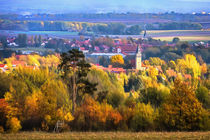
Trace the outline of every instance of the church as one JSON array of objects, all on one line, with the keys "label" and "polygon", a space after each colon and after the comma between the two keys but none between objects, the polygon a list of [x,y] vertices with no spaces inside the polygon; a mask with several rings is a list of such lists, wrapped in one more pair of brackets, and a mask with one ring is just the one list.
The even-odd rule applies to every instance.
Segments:
[{"label": "church", "polygon": [[142,57],[140,45],[138,45],[136,50],[135,59],[135,69],[138,70],[142,70]]}]

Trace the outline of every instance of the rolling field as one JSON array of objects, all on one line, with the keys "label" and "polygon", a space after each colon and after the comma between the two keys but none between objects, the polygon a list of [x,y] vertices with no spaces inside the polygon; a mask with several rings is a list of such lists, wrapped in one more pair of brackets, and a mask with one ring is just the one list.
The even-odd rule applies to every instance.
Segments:
[{"label": "rolling field", "polygon": [[14,139],[29,140],[27,139],[34,140],[38,140],[42,139],[47,140],[61,139],[82,140],[100,140],[104,139],[109,140],[121,140],[119,139],[128,140],[138,140],[136,139],[143,140],[180,140],[178,139],[187,140],[198,140],[196,139],[203,140],[209,140],[210,138],[210,132],[140,132],[136,133],[132,132],[74,132],[56,133],[36,132],[19,132],[21,133],[13,134],[0,134],[0,140],[10,140]]},{"label": "rolling field", "polygon": [[156,30],[158,31],[152,30],[154,31],[147,31],[147,35],[153,37],[155,39],[159,39],[163,41],[173,41],[171,40],[175,37],[179,37],[181,41],[209,41],[210,39],[210,31],[206,30],[200,31],[202,30]]},{"label": "rolling field", "polygon": [[210,41],[210,36],[176,36],[172,37],[172,36],[168,37],[154,37],[154,39],[159,39],[163,41],[172,41],[174,37],[176,37],[180,37],[178,38],[182,41]]},{"label": "rolling field", "polygon": [[[210,30],[149,30],[151,31],[147,31],[147,37],[151,37],[157,39],[165,40],[166,41],[173,41],[171,40],[175,37],[179,37],[181,40],[182,41],[209,41],[210,39]],[[15,36],[18,34],[24,33],[30,36],[33,35],[39,35],[57,38],[79,38],[78,32],[59,31],[14,31],[4,30],[0,30],[0,35],[4,35]],[[127,38],[128,37],[138,38],[143,37],[143,32],[139,35],[108,35],[111,37]],[[105,34],[104,36],[106,36]]]},{"label": "rolling field", "polygon": [[[173,41],[171,40],[175,37],[179,37],[181,40],[182,41],[209,41],[210,39],[210,30],[151,30],[147,31],[146,37],[151,37],[155,39],[159,39],[164,41]],[[110,35],[111,37],[115,37],[124,38],[131,37],[136,38],[143,37],[143,33],[142,31],[141,35]]]}]

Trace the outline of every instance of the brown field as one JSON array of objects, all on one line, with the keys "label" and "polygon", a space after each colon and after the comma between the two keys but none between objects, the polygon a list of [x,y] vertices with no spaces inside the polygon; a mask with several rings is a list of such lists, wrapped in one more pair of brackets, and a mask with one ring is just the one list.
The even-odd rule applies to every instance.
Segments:
[{"label": "brown field", "polygon": [[180,140],[178,139],[187,140],[198,140],[196,139],[203,140],[210,140],[210,131],[208,132],[140,132],[136,133],[132,132],[74,132],[56,133],[36,132],[22,132],[14,134],[0,134],[0,140],[10,140],[14,139],[23,140],[38,140],[42,139],[47,140],[61,139],[76,140],[100,140],[104,139],[109,140],[117,140],[121,139],[126,140],[138,140],[136,139],[145,140]]},{"label": "brown field", "polygon": [[154,37],[154,39],[159,39],[163,41],[172,41],[174,37],[177,37],[181,40],[179,41],[210,41],[210,36],[174,36],[172,37],[173,36],[169,37]]}]

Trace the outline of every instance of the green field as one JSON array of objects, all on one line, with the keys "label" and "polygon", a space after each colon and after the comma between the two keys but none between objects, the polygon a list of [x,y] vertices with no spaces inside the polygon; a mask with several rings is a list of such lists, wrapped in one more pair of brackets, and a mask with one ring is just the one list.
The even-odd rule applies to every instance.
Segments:
[{"label": "green field", "polygon": [[196,139],[203,140],[209,140],[210,138],[210,132],[140,132],[136,133],[132,132],[74,132],[56,133],[36,132],[19,132],[21,133],[13,134],[0,134],[0,140],[18,139],[27,140],[27,139],[34,140],[42,139],[49,140],[60,139],[79,140],[92,140],[92,139],[96,140],[100,140],[104,139],[109,140],[117,140],[121,139],[126,140],[126,139],[131,140],[138,140],[136,139],[145,140],[165,140],[163,139],[170,140],[180,140],[178,139],[187,140],[198,140]]}]

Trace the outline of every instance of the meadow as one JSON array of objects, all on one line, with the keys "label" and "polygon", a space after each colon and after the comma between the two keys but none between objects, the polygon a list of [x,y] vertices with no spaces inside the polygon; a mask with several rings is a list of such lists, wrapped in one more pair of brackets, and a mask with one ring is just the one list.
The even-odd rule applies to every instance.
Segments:
[{"label": "meadow", "polygon": [[0,140],[18,139],[25,140],[29,139],[32,140],[37,140],[41,139],[48,140],[64,139],[79,140],[99,140],[103,139],[110,140],[114,139],[117,140],[121,139],[126,140],[126,139],[131,140],[138,140],[136,139],[145,140],[165,140],[163,139],[170,140],[180,140],[178,139],[186,140],[190,139],[191,140],[198,140],[196,139],[203,140],[209,140],[210,138],[210,131],[206,132],[135,132],[86,132],[71,132],[57,133],[37,132],[24,132],[9,134],[0,134]]}]

